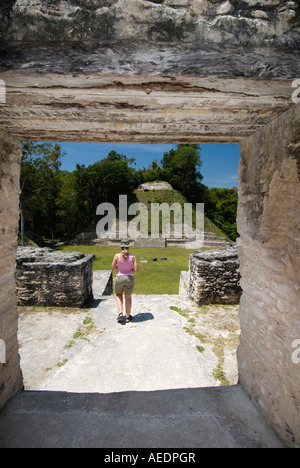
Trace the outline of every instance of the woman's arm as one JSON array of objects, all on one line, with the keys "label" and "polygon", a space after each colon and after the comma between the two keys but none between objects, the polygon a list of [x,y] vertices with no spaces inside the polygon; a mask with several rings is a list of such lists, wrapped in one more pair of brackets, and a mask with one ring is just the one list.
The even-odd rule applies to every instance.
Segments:
[{"label": "woman's arm", "polygon": [[137,260],[135,256],[133,258],[133,272],[138,272],[139,270],[139,268]]},{"label": "woman's arm", "polygon": [[116,270],[118,267],[118,255],[117,253],[114,257],[112,264],[112,270]]}]

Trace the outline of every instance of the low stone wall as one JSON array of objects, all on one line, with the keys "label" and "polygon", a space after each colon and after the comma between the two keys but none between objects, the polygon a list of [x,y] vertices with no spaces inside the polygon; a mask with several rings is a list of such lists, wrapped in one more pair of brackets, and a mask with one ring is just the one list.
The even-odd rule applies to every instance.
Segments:
[{"label": "low stone wall", "polygon": [[93,274],[93,294],[95,299],[102,297],[100,296],[105,296],[112,295],[113,293],[113,274],[111,270],[103,270],[99,271],[94,271]]},{"label": "low stone wall", "polygon": [[196,303],[200,305],[205,304],[235,304],[239,303],[242,291],[240,285],[240,280],[238,251],[236,247],[232,247],[226,250],[200,251],[195,251],[190,257],[189,291],[189,295],[194,299]]},{"label": "low stone wall", "polygon": [[89,303],[93,298],[92,283],[93,285],[93,255],[85,255],[81,253],[64,253],[45,248],[18,247],[17,256],[16,288],[18,300],[18,305],[25,306],[47,306],[82,307]]}]

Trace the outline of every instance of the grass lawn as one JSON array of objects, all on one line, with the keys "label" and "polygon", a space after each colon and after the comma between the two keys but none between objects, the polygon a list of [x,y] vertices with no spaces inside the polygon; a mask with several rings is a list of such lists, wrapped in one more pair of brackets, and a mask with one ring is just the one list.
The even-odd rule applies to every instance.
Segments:
[{"label": "grass lawn", "polygon": [[[180,272],[183,270],[187,271],[189,268],[189,255],[194,251],[173,247],[166,248],[133,248],[129,251],[137,257],[139,264],[139,272],[135,274],[135,294],[178,294],[179,290]],[[81,252],[85,254],[94,254],[95,258],[93,270],[110,270],[112,261],[115,254],[119,252],[118,248],[109,246],[66,246],[58,248],[65,252]],[[145,257],[148,263],[140,263],[141,257]],[[163,256],[169,259],[167,261],[162,261]],[[155,257],[159,261],[152,261]]]}]

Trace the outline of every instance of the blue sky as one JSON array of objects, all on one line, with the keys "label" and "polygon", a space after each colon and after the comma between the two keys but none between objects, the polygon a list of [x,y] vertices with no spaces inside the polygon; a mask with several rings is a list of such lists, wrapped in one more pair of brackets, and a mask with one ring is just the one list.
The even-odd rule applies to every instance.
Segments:
[{"label": "blue sky", "polygon": [[[172,147],[176,149],[176,145],[157,144],[153,144],[87,143],[59,143],[67,154],[63,157],[61,169],[65,170],[72,171],[76,168],[76,164],[90,165],[101,159],[105,158],[112,149],[117,152],[136,159],[136,169],[147,167],[156,159],[160,162],[163,156],[164,152],[168,152]],[[200,171],[204,177],[203,183],[209,187],[216,187],[229,188],[238,186],[238,167],[240,155],[240,149],[239,145],[202,144],[201,147],[201,157],[203,164]]]}]

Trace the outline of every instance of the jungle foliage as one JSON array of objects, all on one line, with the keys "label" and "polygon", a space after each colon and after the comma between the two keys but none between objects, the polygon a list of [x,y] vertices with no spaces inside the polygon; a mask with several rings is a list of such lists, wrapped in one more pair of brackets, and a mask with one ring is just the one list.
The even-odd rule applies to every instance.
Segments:
[{"label": "jungle foliage", "polygon": [[180,145],[163,155],[161,162],[154,160],[151,167],[135,170],[135,159],[112,151],[103,159],[87,167],[78,164],[73,172],[61,171],[61,161],[65,154],[59,144],[30,142],[25,140],[22,144],[23,156],[21,166],[20,229],[22,240],[26,230],[34,231],[48,240],[68,240],[97,222],[96,208],[101,203],[108,202],[118,206],[119,194],[128,195],[128,204],[137,201],[134,192],[140,184],[151,181],[167,181],[191,203],[205,203],[206,216],[222,230],[228,238],[234,241],[238,235],[236,229],[237,193],[231,189],[210,189],[202,183],[203,178],[200,170],[202,165],[201,156],[201,149],[199,145]]}]

